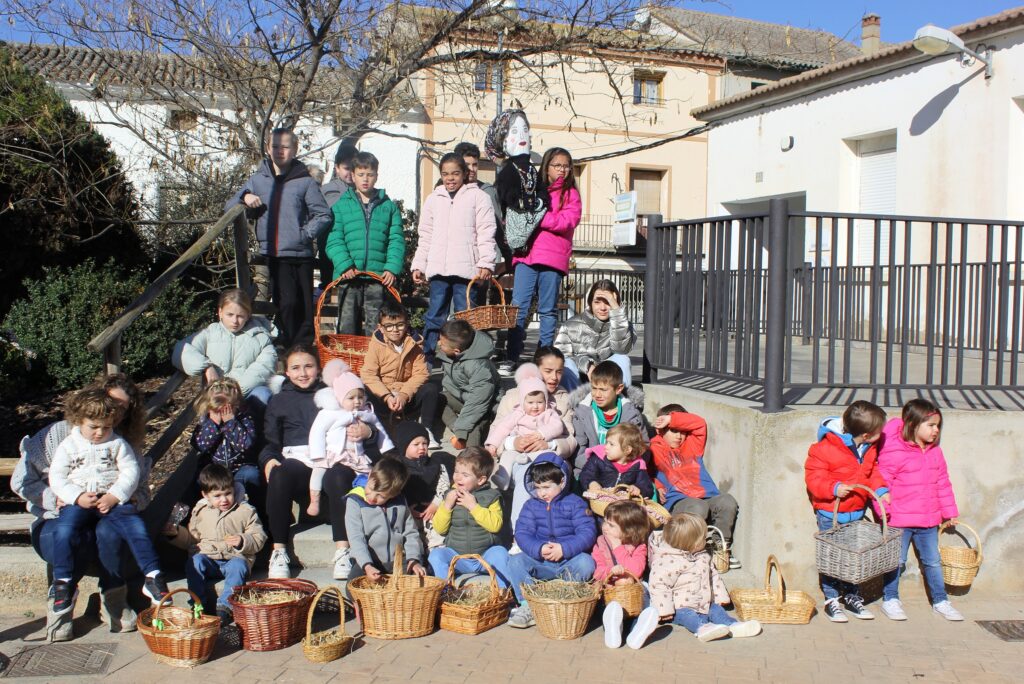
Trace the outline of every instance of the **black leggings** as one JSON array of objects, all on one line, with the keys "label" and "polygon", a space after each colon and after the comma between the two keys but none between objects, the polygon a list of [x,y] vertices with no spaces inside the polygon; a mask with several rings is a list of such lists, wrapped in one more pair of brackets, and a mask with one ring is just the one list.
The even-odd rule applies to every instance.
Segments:
[{"label": "black leggings", "polygon": [[[286,458],[281,466],[274,468],[271,472],[267,488],[266,505],[272,543],[287,544],[289,536],[289,529],[293,521],[292,512],[292,503],[297,502],[304,506],[309,504],[309,486],[312,469],[300,461]],[[329,513],[332,535],[335,542],[348,540],[345,524],[345,498],[352,487],[356,472],[345,466],[338,464],[326,470],[323,482],[323,490]]]}]

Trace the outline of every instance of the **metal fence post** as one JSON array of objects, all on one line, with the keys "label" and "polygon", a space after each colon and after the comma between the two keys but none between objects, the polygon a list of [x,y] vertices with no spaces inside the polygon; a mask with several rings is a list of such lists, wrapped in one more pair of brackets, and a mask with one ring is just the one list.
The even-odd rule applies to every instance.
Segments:
[{"label": "metal fence post", "polygon": [[[655,227],[661,225],[663,221],[662,215],[649,215],[647,221],[646,260],[643,301],[644,305],[644,339],[642,381],[645,383],[658,382],[658,370],[651,362],[657,336],[661,334],[656,315],[656,298],[661,283],[665,281],[658,269],[659,245],[664,228],[656,232]],[[669,296],[669,292],[661,292],[661,296]],[[661,324],[668,323],[662,320]]]},{"label": "metal fence post", "polygon": [[783,396],[785,337],[787,333],[786,299],[787,287],[789,227],[789,216],[788,199],[771,199],[770,204],[768,247],[769,257],[767,284],[767,312],[763,411],[768,412],[778,412],[784,409]]}]

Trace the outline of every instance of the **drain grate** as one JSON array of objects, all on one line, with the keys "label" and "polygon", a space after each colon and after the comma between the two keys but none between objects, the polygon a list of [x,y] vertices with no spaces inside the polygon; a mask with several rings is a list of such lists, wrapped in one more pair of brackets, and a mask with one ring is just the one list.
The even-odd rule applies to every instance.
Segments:
[{"label": "drain grate", "polygon": [[1024,641],[1024,620],[995,620],[991,621],[977,621],[975,622],[989,632],[993,634],[1003,641]]},{"label": "drain grate", "polygon": [[25,677],[48,677],[93,675],[105,673],[117,648],[117,643],[96,643],[94,644],[51,644],[25,649],[12,657],[8,666],[2,676],[6,678]]}]

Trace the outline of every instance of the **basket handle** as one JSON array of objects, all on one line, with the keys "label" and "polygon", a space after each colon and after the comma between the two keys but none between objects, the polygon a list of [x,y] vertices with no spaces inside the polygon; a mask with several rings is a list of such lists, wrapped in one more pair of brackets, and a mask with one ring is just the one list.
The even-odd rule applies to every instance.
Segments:
[{"label": "basket handle", "polygon": [[345,603],[343,595],[336,586],[330,585],[320,590],[315,596],[309,608],[307,618],[306,638],[309,640],[312,634],[311,627],[314,613],[320,599],[328,592],[333,592],[337,595],[339,602],[339,623],[341,632],[345,633],[344,621],[345,611]]},{"label": "basket handle", "polygon": [[398,578],[404,574],[404,566],[405,562],[404,553],[404,544],[399,543],[397,547],[393,561],[393,568],[388,580],[388,588],[397,590]]},{"label": "basket handle", "polygon": [[[776,607],[781,607],[785,601],[785,582],[783,573],[777,559],[774,554],[770,554],[767,560],[765,578],[765,591],[770,593],[774,596]],[[778,588],[773,588],[771,584],[771,574],[773,567],[778,577]]]},{"label": "basket handle", "polygon": [[953,520],[948,520],[940,525],[938,532],[941,533],[947,529],[953,527],[964,527],[972,533],[975,538],[975,546],[978,556],[977,560],[980,565],[983,558],[981,537],[978,532],[973,528],[967,524],[961,521],[954,522]]},{"label": "basket handle", "polygon": [[496,573],[491,565],[479,554],[461,554],[454,557],[451,561],[449,565],[447,580],[448,584],[454,586],[455,572],[457,562],[461,560],[475,560],[486,570],[490,577],[490,590],[492,597],[497,596],[500,592],[497,581]]},{"label": "basket handle", "polygon": [[708,525],[708,530],[713,531],[718,534],[721,540],[722,544],[722,551],[728,551],[729,547],[725,540],[723,532],[717,527],[712,525]]},{"label": "basket handle", "polygon": [[[861,489],[867,492],[875,501],[881,512],[882,531],[883,537],[887,534],[888,528],[886,510],[884,504],[881,500],[871,488],[860,484],[852,484],[851,487],[855,489]],[[836,496],[833,506],[833,512],[832,529],[838,528],[838,522],[837,522],[840,499]]]},{"label": "basket handle", "polygon": [[[640,584],[640,579],[633,573],[627,569],[623,568],[626,569],[625,574],[631,578],[637,583]],[[608,575],[601,583],[601,587],[612,586],[610,580],[612,579],[612,575]]]},{"label": "basket handle", "polygon": [[[317,302],[314,323],[314,327],[315,339],[319,340],[320,336],[321,322],[321,310],[323,306],[329,299],[329,295],[330,291],[341,283],[350,281],[351,279],[343,280],[340,276],[324,288]],[[371,272],[363,271],[357,271],[353,277],[360,276],[367,276],[383,284],[381,276]],[[387,290],[397,302],[401,303],[401,294],[392,286],[388,286]]]},{"label": "basket handle", "polygon": [[171,598],[176,594],[183,592],[188,593],[193,600],[194,605],[202,606],[202,603],[198,596],[186,588],[179,588],[169,592],[161,599],[157,605],[153,615],[154,622],[159,616],[160,611]]},{"label": "basket handle", "polygon": [[[504,306],[506,302],[504,291],[499,282],[495,277],[488,278],[498,291],[500,299],[500,305]],[[471,305],[472,300],[471,295],[471,290],[473,283],[481,279],[474,277],[469,282],[466,287],[466,296],[467,308],[473,308]]]}]

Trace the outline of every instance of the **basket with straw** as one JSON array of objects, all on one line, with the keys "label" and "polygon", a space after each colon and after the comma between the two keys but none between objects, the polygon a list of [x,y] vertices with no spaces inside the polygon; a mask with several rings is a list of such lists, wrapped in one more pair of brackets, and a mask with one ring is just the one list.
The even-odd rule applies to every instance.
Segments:
[{"label": "basket with straw", "polygon": [[[213,651],[220,628],[220,619],[216,616],[204,615],[202,606],[198,597],[186,589],[177,589],[164,596],[158,604],[144,610],[139,614],[137,625],[149,650],[159,662],[176,667],[193,667],[208,661]],[[193,607],[188,609],[167,605],[174,595],[183,592],[188,593],[193,601]]]},{"label": "basket with straw", "polygon": [[504,291],[498,280],[492,277],[491,281],[498,291],[500,303],[472,307],[472,287],[477,278],[472,279],[467,286],[466,302],[469,308],[454,314],[455,318],[469,322],[477,330],[510,329],[516,327],[519,307],[514,305],[506,305],[506,301]]},{"label": "basket with straw", "polygon": [[[512,596],[510,590],[499,588],[494,568],[478,554],[462,554],[453,558],[449,566],[447,582],[441,598],[441,610],[440,627],[445,630],[468,635],[476,635],[506,622],[509,614]],[[477,561],[488,573],[490,580],[488,584],[468,584],[457,588],[454,583],[457,562],[464,559]]]},{"label": "basket with straw", "polygon": [[548,581],[521,585],[522,594],[529,605],[540,633],[547,638],[557,640],[572,640],[582,637],[593,614],[601,595],[601,584],[557,579]]},{"label": "basket with straw", "polygon": [[349,580],[348,589],[356,603],[366,636],[382,639],[402,639],[424,636],[433,632],[437,621],[438,608],[445,581],[435,577],[404,574],[404,549],[400,544],[396,551],[393,566],[394,572],[375,582],[364,576]]},{"label": "basket with straw", "polygon": [[307,614],[306,635],[302,641],[303,653],[308,660],[315,663],[327,663],[338,659],[351,649],[354,639],[346,633],[344,625],[344,610],[339,610],[339,626],[334,628],[314,633],[312,631],[312,622],[315,611],[322,597],[329,592],[336,595],[338,603],[343,605],[343,596],[340,590],[334,586],[329,586],[320,590],[311,603]]},{"label": "basket with straw", "polygon": [[982,562],[982,546],[980,536],[974,529],[965,523],[957,521],[947,521],[940,526],[939,533],[955,527],[964,527],[972,533],[975,539],[975,544],[973,548],[969,545],[965,547],[939,546],[939,552],[941,565],[945,584],[954,587],[969,587],[976,576]]},{"label": "basket with straw", "polygon": [[620,484],[609,488],[602,488],[585,491],[581,496],[588,501],[592,511],[597,515],[603,517],[605,510],[611,503],[627,500],[635,502],[643,508],[647,515],[653,529],[660,529],[671,517],[670,512],[654,500],[645,498],[639,495],[629,495],[629,485]]},{"label": "basket with straw", "polygon": [[627,571],[625,575],[633,581],[625,584],[615,584],[616,579],[622,579],[609,576],[604,581],[602,588],[603,601],[606,605],[614,601],[622,606],[624,614],[629,617],[637,617],[643,608],[644,591],[639,579],[632,573]]},{"label": "basket with straw", "polygon": [[242,632],[244,649],[250,651],[271,651],[285,648],[299,642],[304,637],[303,620],[318,590],[316,583],[299,579],[269,579],[244,584],[236,590],[229,599],[235,622]]},{"label": "basket with straw", "polygon": [[[331,333],[324,333],[321,326],[321,313],[324,306],[330,299],[330,292],[339,285],[353,281],[349,279],[345,280],[339,277],[324,288],[316,304],[314,327],[316,335],[316,344],[321,367],[334,359],[340,359],[346,363],[354,374],[358,375],[369,346],[370,337],[360,335]],[[364,277],[379,281],[383,287],[382,278],[373,272],[357,271],[353,277]],[[385,287],[387,291],[395,301],[401,302],[401,296],[394,287]],[[339,297],[338,309],[340,317],[341,302]]]},{"label": "basket with straw", "polygon": [[[742,621],[754,619],[763,623],[786,624],[808,624],[815,609],[815,600],[806,592],[787,589],[782,571],[775,556],[769,554],[765,576],[764,589],[734,589],[729,593],[738,617]],[[771,575],[773,567],[778,576],[778,583],[776,587],[771,586]]]},{"label": "basket with straw", "polygon": [[[708,525],[709,537],[708,544],[715,569],[721,574],[728,572],[730,568],[730,551],[728,543],[725,539],[724,535],[720,529],[714,526]],[[714,534],[718,534],[718,540],[714,540]]]},{"label": "basket with straw", "polygon": [[853,584],[859,584],[897,568],[900,562],[902,530],[888,527],[884,504],[869,487],[857,484],[851,486],[868,492],[878,507],[881,526],[864,518],[840,526],[837,521],[840,500],[836,498],[833,507],[833,521],[832,528],[815,533],[817,569],[821,574]]}]

